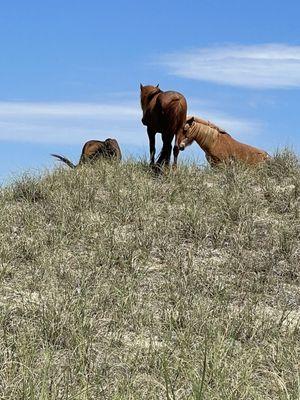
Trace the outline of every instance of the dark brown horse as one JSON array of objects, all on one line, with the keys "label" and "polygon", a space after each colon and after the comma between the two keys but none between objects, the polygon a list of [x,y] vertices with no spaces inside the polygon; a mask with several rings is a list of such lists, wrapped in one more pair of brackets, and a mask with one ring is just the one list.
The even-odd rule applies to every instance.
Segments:
[{"label": "dark brown horse", "polygon": [[161,133],[162,135],[163,146],[157,162],[158,165],[169,164],[172,150],[172,141],[175,135],[175,144],[173,149],[174,161],[174,166],[176,166],[179,149],[177,141],[178,136],[182,133],[185,124],[187,111],[187,105],[185,97],[180,93],[173,91],[169,91],[163,92],[158,86],[143,86],[141,83],[140,88],[141,107],[143,112],[142,123],[146,126],[149,139],[150,151],[150,164],[153,165],[155,161],[155,136],[157,132]]},{"label": "dark brown horse", "polygon": [[65,163],[71,168],[75,168],[80,165],[89,162],[94,161],[100,158],[112,159],[121,160],[121,151],[119,146],[117,140],[108,138],[104,141],[95,140],[91,140],[85,143],[83,147],[80,159],[78,164],[74,165],[71,161],[64,157],[56,154],[51,154],[52,156],[57,158],[61,161]]}]

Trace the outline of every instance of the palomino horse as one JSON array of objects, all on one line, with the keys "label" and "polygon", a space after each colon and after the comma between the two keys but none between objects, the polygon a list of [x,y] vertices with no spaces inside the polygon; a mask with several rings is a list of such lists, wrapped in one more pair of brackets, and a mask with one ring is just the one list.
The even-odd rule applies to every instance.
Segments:
[{"label": "palomino horse", "polygon": [[121,151],[119,146],[117,140],[108,138],[104,141],[95,140],[91,140],[85,143],[83,147],[80,159],[78,164],[74,165],[71,161],[64,157],[56,154],[50,154],[57,158],[61,161],[65,163],[71,168],[75,168],[80,165],[101,158],[121,160]]},{"label": "palomino horse", "polygon": [[177,138],[183,132],[183,128],[186,120],[187,106],[185,97],[180,93],[173,91],[169,91],[163,92],[158,86],[143,86],[141,83],[140,88],[141,107],[143,112],[142,123],[146,126],[149,139],[150,151],[150,164],[153,165],[155,161],[155,136],[157,132],[161,133],[162,135],[163,146],[157,162],[158,165],[164,164],[168,165],[170,161],[172,146],[172,141],[175,135],[175,143],[173,151],[174,159],[174,166],[176,166],[179,151],[178,147]]},{"label": "palomino horse", "polygon": [[196,117],[188,117],[182,134],[178,139],[180,150],[183,150],[195,140],[205,153],[208,161],[211,165],[214,165],[231,160],[237,160],[242,161],[250,165],[254,165],[266,161],[270,156],[264,151],[256,148],[239,142],[234,139],[225,131],[213,124],[209,122]]}]

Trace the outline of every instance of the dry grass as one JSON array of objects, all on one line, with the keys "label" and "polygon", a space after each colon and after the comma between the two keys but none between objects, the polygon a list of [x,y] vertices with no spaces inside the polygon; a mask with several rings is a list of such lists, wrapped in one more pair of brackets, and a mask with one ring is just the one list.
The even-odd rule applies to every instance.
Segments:
[{"label": "dry grass", "polygon": [[267,165],[257,169],[236,166],[215,170],[193,166],[181,166],[177,172],[155,178],[144,163],[127,162],[120,164],[102,162],[74,170],[60,169],[41,177],[25,176],[0,191],[0,256],[0,398],[5,400],[32,399],[138,399],[196,399],[219,400],[282,399],[300,399],[300,346],[299,342],[300,294],[300,164],[293,154],[281,152]]}]

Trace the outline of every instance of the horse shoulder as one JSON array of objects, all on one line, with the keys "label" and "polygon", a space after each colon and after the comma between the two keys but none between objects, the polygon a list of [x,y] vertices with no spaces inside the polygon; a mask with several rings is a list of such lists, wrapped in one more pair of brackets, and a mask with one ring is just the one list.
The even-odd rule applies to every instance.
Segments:
[{"label": "horse shoulder", "polygon": [[235,140],[227,133],[223,133],[217,132],[214,142],[214,151],[218,156],[221,160],[227,157],[234,151],[236,144],[235,145]]}]

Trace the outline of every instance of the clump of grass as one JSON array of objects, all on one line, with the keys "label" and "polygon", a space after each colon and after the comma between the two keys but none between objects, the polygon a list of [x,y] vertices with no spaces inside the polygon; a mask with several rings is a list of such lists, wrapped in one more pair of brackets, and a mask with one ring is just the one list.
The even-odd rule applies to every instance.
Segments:
[{"label": "clump of grass", "polygon": [[285,151],[265,165],[255,169],[237,165],[214,169],[192,165],[181,165],[177,171],[155,176],[144,162],[111,163],[104,161],[73,170],[59,169],[39,177],[25,176],[1,190],[0,246],[0,391],[2,399],[223,399],[299,399],[300,242],[299,197],[300,170],[298,157]]},{"label": "clump of grass", "polygon": [[35,203],[44,199],[43,189],[40,184],[40,178],[25,173],[24,175],[13,183],[10,188],[13,200],[20,201],[26,201],[30,202]]}]

